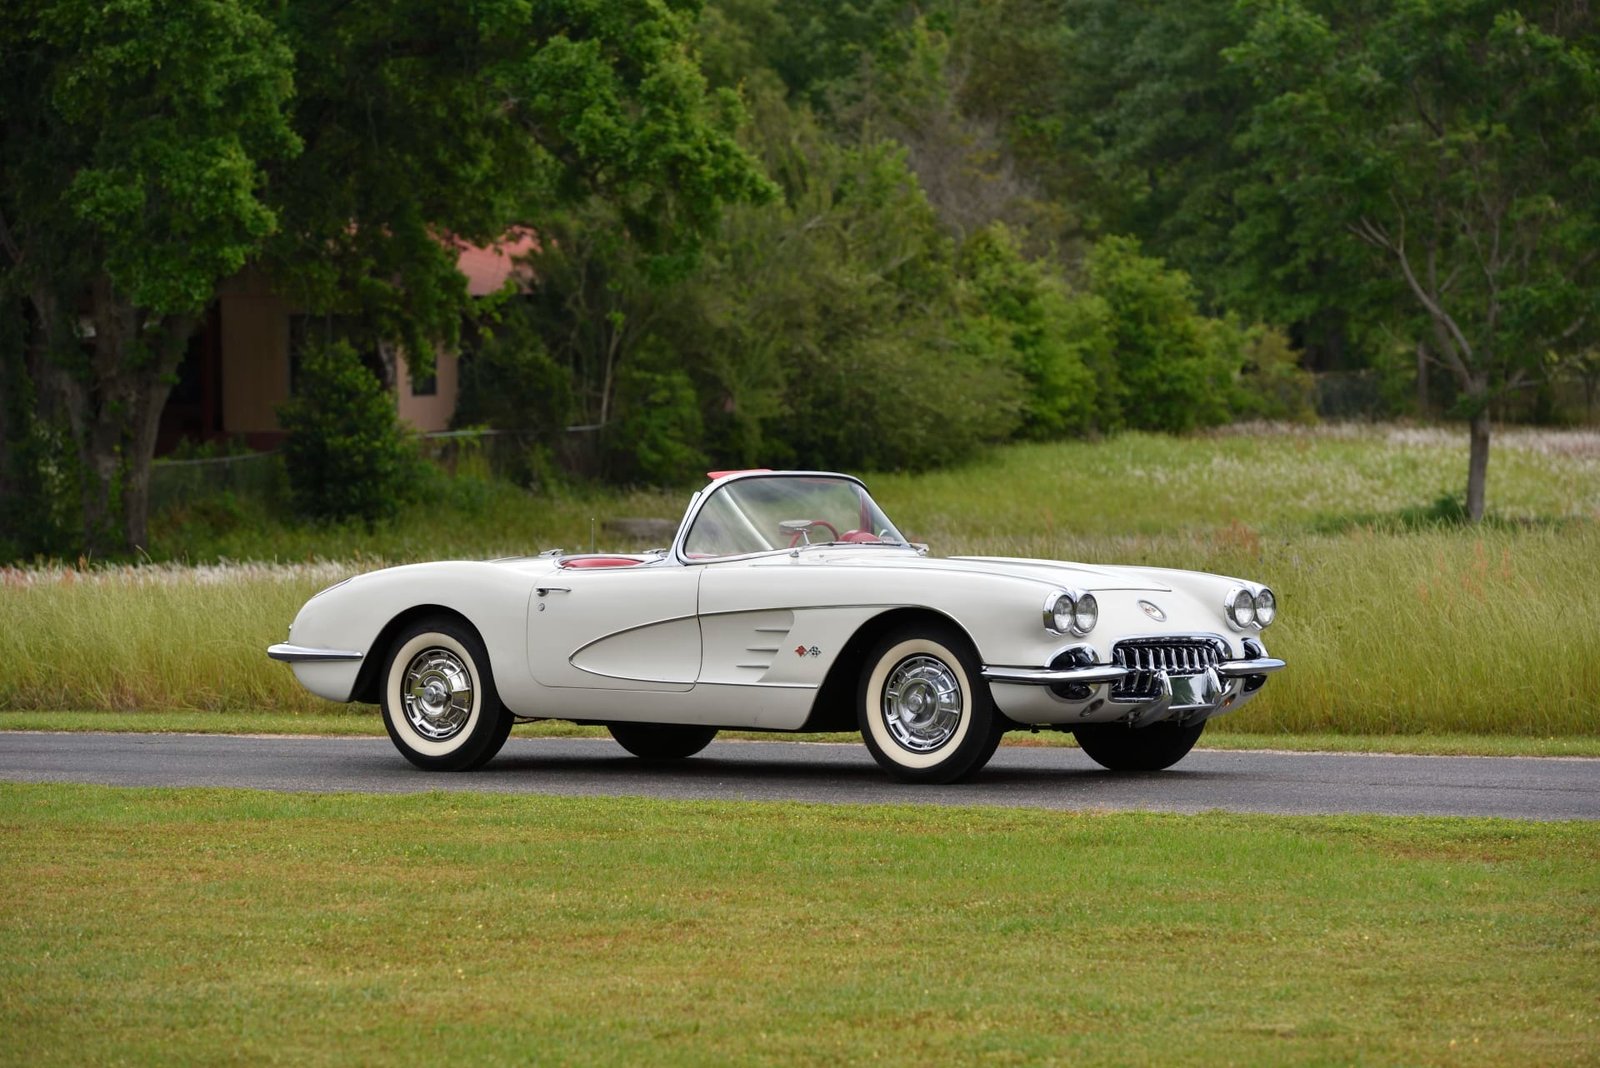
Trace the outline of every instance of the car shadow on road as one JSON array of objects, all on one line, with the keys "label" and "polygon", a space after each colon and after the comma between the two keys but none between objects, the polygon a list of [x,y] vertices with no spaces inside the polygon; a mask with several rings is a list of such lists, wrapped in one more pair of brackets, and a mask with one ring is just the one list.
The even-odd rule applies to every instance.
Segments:
[{"label": "car shadow on road", "polygon": [[771,786],[779,784],[884,786],[907,791],[930,789],[956,794],[966,790],[1000,786],[1042,786],[1126,787],[1162,783],[1191,785],[1241,778],[1239,772],[1187,771],[1180,767],[1161,772],[1112,772],[1090,765],[1062,762],[1056,766],[1021,767],[997,761],[966,782],[932,787],[896,783],[869,758],[818,753],[782,759],[743,756],[729,759],[711,753],[680,761],[646,761],[625,754],[598,756],[521,751],[503,753],[473,775],[495,780],[526,775],[584,779],[594,786],[609,780],[619,785],[648,783],[662,785],[712,782],[725,786]]}]

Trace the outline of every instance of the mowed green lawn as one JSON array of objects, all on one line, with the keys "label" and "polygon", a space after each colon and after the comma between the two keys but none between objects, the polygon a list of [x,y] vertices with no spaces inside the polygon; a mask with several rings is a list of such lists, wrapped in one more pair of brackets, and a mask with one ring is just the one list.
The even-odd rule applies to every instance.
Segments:
[{"label": "mowed green lawn", "polygon": [[19,1064],[242,1062],[675,1064],[1192,1063],[1558,1064],[1600,1060],[1600,825],[1494,821],[1019,812],[987,809],[736,804],[460,795],[328,796],[0,785],[0,877],[9,898],[0,915],[0,1062]]}]

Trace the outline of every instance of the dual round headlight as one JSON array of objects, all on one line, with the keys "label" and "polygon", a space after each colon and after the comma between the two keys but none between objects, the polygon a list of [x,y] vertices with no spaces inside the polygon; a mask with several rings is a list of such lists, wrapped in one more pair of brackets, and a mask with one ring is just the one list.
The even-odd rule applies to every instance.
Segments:
[{"label": "dual round headlight", "polygon": [[1237,586],[1229,594],[1224,607],[1226,616],[1231,625],[1238,630],[1245,630],[1253,627],[1264,628],[1274,622],[1276,611],[1275,596],[1269,588],[1263,587],[1256,592]]},{"label": "dual round headlight", "polygon": [[1092,593],[1060,593],[1047,598],[1044,613],[1044,627],[1055,633],[1085,635],[1093,630],[1098,621],[1098,602]]}]

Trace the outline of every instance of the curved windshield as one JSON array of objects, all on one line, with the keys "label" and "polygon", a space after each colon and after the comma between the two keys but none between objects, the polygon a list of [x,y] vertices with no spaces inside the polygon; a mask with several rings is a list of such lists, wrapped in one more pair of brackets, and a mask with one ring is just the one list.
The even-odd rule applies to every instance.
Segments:
[{"label": "curved windshield", "polygon": [[905,544],[904,539],[859,484],[843,479],[815,476],[783,476],[740,479],[720,486],[697,514],[683,544],[683,552],[689,559],[741,555],[818,544]]}]

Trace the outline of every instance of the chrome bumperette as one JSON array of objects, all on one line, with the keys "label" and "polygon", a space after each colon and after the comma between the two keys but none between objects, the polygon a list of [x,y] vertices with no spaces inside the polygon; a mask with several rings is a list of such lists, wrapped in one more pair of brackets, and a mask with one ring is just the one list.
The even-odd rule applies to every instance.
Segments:
[{"label": "chrome bumperette", "polygon": [[364,659],[364,653],[358,651],[304,647],[292,644],[282,643],[270,646],[267,651],[267,655],[274,660],[290,663],[317,662],[357,661]]},{"label": "chrome bumperette", "polygon": [[1286,666],[1286,662],[1280,659],[1268,657],[1227,661],[1216,668],[1218,674],[1227,678],[1262,676],[1281,670]]},{"label": "chrome bumperette", "polygon": [[1049,686],[1071,684],[1100,684],[1120,681],[1129,673],[1127,668],[1114,665],[1093,665],[1085,667],[1065,668],[1045,668],[983,667],[982,676],[986,681],[1017,684]]},{"label": "chrome bumperette", "polygon": [[1130,727],[1143,727],[1168,718],[1172,715],[1175,696],[1170,678],[1163,673],[1158,678],[1157,692],[1130,711],[1125,718]]}]

